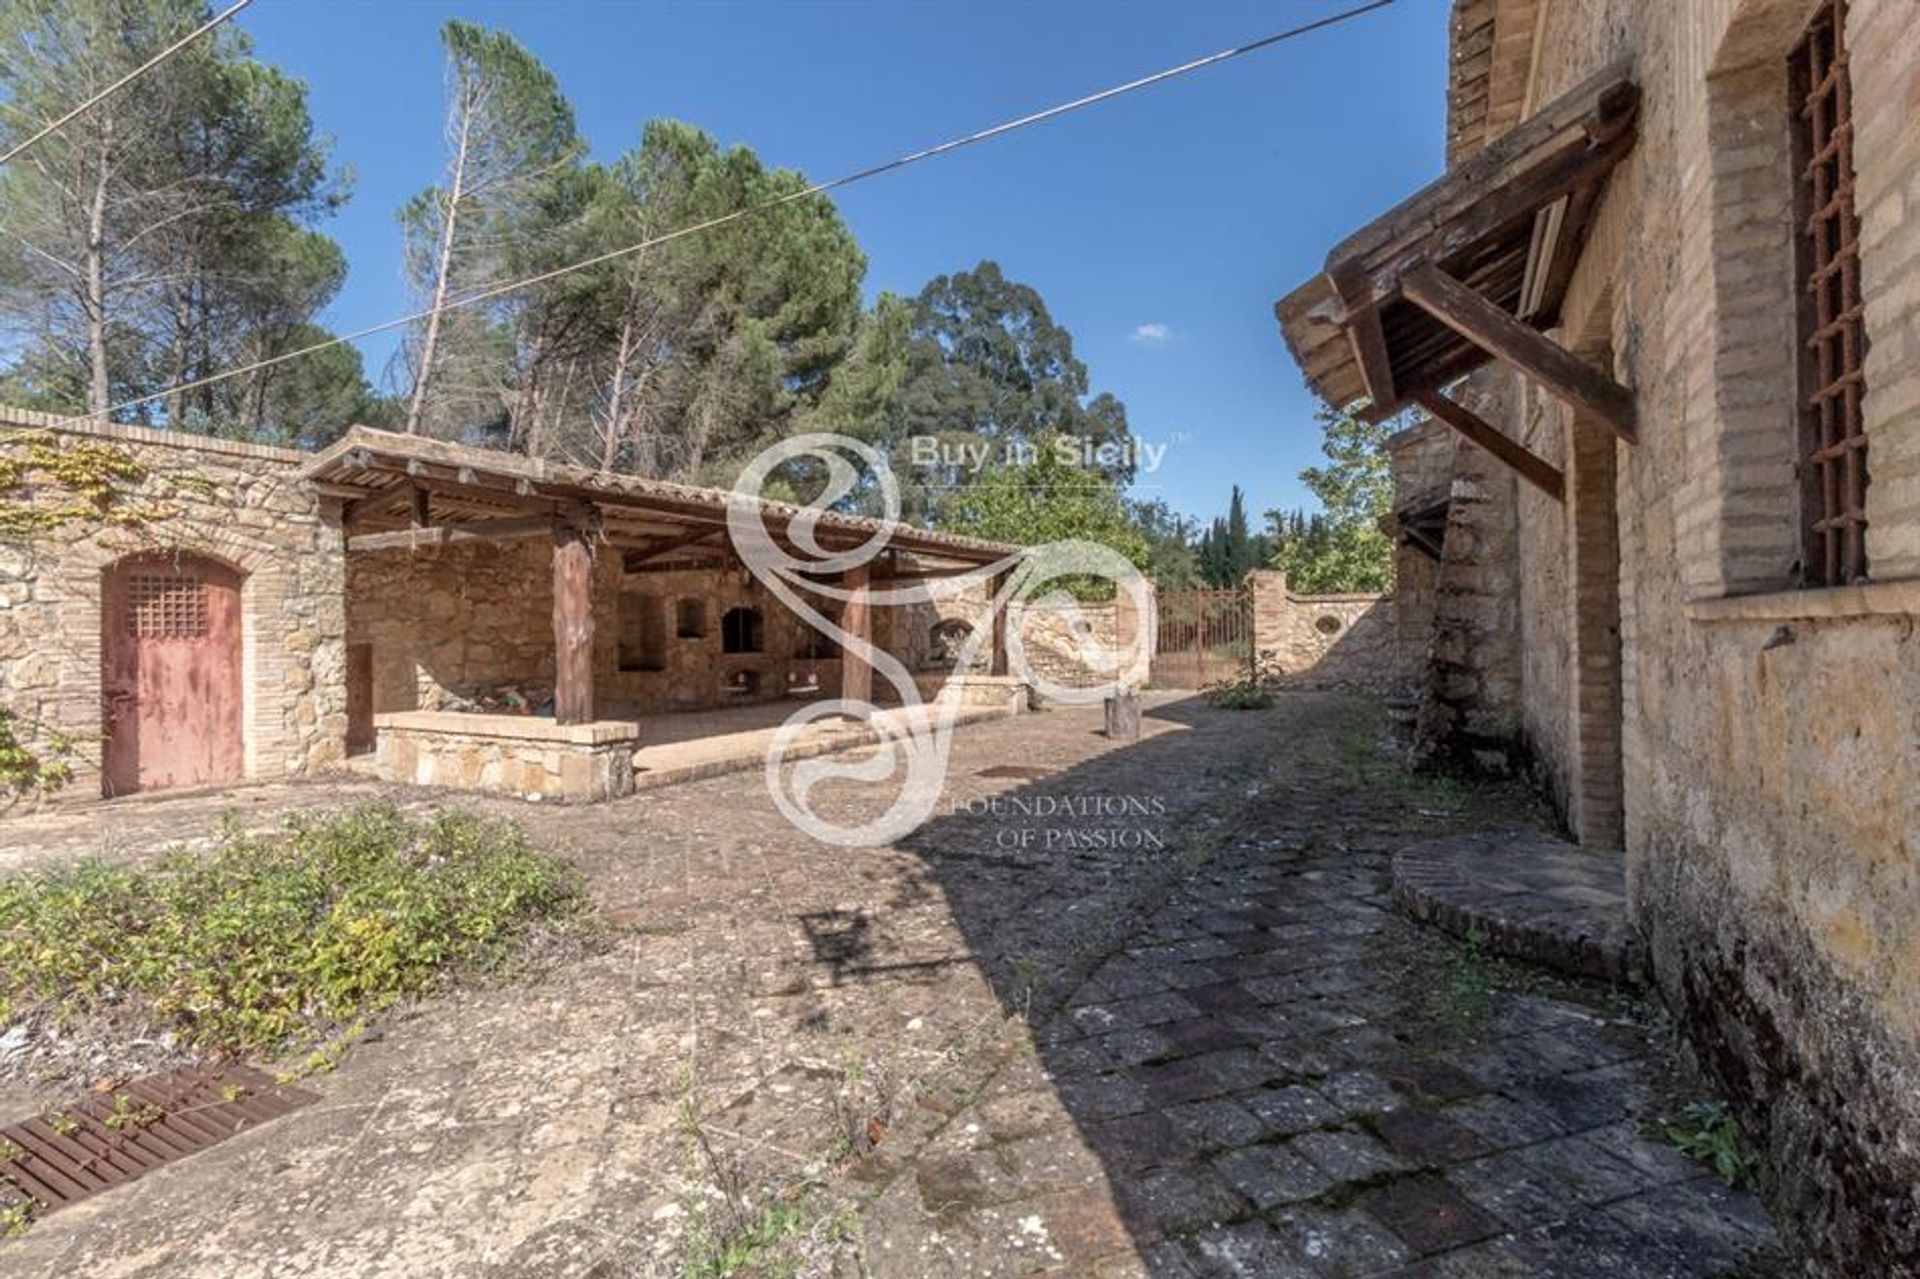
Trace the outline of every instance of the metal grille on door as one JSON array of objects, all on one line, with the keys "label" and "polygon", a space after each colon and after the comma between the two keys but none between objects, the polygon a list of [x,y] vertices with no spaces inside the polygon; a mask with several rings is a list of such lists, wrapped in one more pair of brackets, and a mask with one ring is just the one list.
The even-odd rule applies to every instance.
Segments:
[{"label": "metal grille on door", "polygon": [[141,639],[184,639],[205,637],[208,631],[207,584],[198,577],[181,575],[134,574],[129,581],[128,634]]}]

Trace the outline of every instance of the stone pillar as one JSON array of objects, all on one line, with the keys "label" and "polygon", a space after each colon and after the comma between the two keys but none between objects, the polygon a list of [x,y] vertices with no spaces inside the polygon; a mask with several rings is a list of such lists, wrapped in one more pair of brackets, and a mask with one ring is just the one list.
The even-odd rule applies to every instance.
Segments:
[{"label": "stone pillar", "polygon": [[849,639],[842,646],[842,672],[841,697],[849,701],[866,703],[872,701],[872,666],[867,654],[872,641],[872,623],[869,591],[870,569],[865,563],[845,569],[841,584],[848,594],[842,613],[841,624]]},{"label": "stone pillar", "polygon": [[590,531],[573,522],[561,521],[554,525],[552,565],[553,585],[553,620],[555,639],[555,719],[561,725],[589,723],[595,719],[593,678],[592,549]]}]

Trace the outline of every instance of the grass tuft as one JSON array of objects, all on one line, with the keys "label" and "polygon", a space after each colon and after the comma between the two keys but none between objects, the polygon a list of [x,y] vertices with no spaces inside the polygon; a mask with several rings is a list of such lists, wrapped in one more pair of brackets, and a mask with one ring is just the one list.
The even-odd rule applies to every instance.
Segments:
[{"label": "grass tuft", "polygon": [[323,816],[297,818],[275,833],[251,834],[229,827],[209,852],[175,852],[145,867],[92,862],[0,882],[0,1023],[22,1012],[49,1011],[61,1018],[122,1011],[146,1015],[195,1047],[233,1051],[280,1050],[307,1043],[451,977],[494,968],[532,929],[576,915],[585,902],[578,878],[565,864],[535,851],[519,827],[456,810],[413,821],[388,804],[370,804]]}]

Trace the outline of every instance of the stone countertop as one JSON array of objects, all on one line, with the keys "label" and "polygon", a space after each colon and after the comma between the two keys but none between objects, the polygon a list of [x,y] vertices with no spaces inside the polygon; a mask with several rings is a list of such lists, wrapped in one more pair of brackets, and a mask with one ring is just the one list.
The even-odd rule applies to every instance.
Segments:
[{"label": "stone countertop", "polygon": [[580,724],[559,724],[552,717],[524,715],[415,710],[383,713],[374,717],[376,729],[438,734],[501,738],[583,745],[598,745],[634,739],[640,735],[638,722],[619,720],[598,720]]}]

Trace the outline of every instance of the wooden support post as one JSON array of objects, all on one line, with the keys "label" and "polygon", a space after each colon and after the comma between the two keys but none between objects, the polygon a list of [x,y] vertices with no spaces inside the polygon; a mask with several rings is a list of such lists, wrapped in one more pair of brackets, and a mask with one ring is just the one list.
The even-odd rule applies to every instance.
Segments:
[{"label": "wooden support post", "polygon": [[871,607],[869,597],[869,566],[863,563],[844,570],[841,586],[849,593],[842,611],[841,626],[851,641],[842,645],[842,665],[841,698],[866,704],[872,700],[872,667],[862,647],[871,644]]},{"label": "wooden support post", "polygon": [[432,524],[431,515],[430,494],[426,489],[416,486],[411,489],[411,504],[410,521],[413,528],[419,529],[428,527]]},{"label": "wooden support post", "polygon": [[1519,320],[1430,263],[1423,263],[1401,276],[1401,292],[1410,301],[1493,356],[1510,363],[1559,398],[1606,421],[1625,441],[1637,443],[1636,410],[1632,392]]},{"label": "wooden support post", "polygon": [[1514,470],[1524,479],[1559,502],[1564,500],[1564,478],[1561,471],[1504,434],[1462,405],[1438,391],[1420,391],[1412,398],[1431,414]]},{"label": "wooden support post", "polygon": [[1011,608],[1011,601],[1000,602],[1000,595],[1006,584],[1007,572],[993,575],[989,583],[990,600],[992,604],[989,661],[988,674],[995,676],[1006,676],[1009,672],[1007,636],[1008,618]]},{"label": "wooden support post", "polygon": [[592,582],[593,556],[590,530],[573,523],[561,522],[553,526],[553,619],[556,649],[555,662],[555,719],[560,724],[588,723],[594,719]]}]

